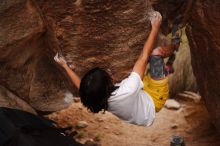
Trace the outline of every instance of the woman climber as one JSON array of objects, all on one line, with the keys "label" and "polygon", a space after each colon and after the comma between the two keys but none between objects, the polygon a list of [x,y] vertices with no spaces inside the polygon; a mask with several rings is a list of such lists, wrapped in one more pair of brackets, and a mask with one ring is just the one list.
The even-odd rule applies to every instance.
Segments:
[{"label": "woman climber", "polygon": [[[79,90],[81,100],[84,106],[88,108],[91,112],[96,113],[103,111],[108,111],[114,114],[123,120],[130,123],[138,125],[146,126],[150,126],[153,122],[155,117],[155,113],[159,111],[163,107],[166,100],[167,100],[169,91],[168,86],[168,76],[170,72],[169,68],[171,68],[172,64],[172,60],[165,65],[163,58],[167,57],[172,54],[176,47],[173,45],[168,43],[162,39],[157,43],[161,43],[153,50],[154,45],[156,42],[161,23],[162,17],[159,12],[156,12],[151,20],[152,29],[142,51],[133,68],[133,70],[128,77],[117,84],[113,84],[111,76],[105,70],[100,68],[96,68],[92,69],[85,74],[81,81],[76,73],[69,68],[65,60],[62,56],[58,56],[58,54],[54,57],[55,61],[64,68],[67,73],[72,81]],[[146,76],[145,74],[146,67],[149,61],[149,71]]]}]

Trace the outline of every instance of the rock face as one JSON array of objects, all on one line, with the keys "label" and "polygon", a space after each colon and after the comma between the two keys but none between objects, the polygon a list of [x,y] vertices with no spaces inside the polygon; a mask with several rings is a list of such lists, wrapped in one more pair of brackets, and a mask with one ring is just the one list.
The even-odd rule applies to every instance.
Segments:
[{"label": "rock face", "polygon": [[55,66],[52,60],[52,52],[49,47],[47,37],[49,37],[46,32],[47,28],[46,24],[41,14],[34,1],[22,0],[2,0],[0,6],[0,75],[0,84],[28,103],[37,110],[48,111],[53,111],[62,108],[66,107],[68,104],[65,99],[68,93],[64,84],[65,79],[60,75],[59,70]]},{"label": "rock face", "polygon": [[28,104],[24,101],[9,91],[5,88],[1,86],[0,87],[0,107],[5,107],[10,108],[17,109],[32,113],[33,114],[37,115],[37,114],[33,108]]},{"label": "rock face", "polygon": [[220,73],[220,62],[219,58],[220,52],[220,13],[219,9],[220,5],[220,1],[215,0],[206,1],[198,0],[193,3],[193,9],[191,10],[191,14],[189,20],[189,25],[187,28],[187,34],[189,39],[191,49],[193,69],[197,79],[199,89],[202,96],[205,100],[207,108],[213,120],[215,125],[220,129],[220,77],[219,79]]},{"label": "rock face", "polygon": [[207,108],[213,120],[213,122],[220,131],[220,85],[219,87],[220,81],[218,77],[220,74],[220,62],[219,58],[220,52],[220,40],[219,42],[220,34],[220,13],[219,9],[220,5],[220,1],[216,0],[211,0],[207,1],[201,0],[186,0],[168,1],[158,0],[154,2],[154,8],[158,10],[164,14],[166,18],[163,25],[165,25],[164,32],[166,32],[172,22],[179,16],[180,22],[184,24],[188,23],[186,30],[191,50],[192,62],[193,70],[196,77],[197,82],[199,90],[202,96],[205,100]]},{"label": "rock face", "polygon": [[187,37],[184,32],[185,32],[185,29],[183,27],[182,31],[181,44],[177,53],[176,54],[176,58],[173,66],[175,71],[174,72],[169,78],[169,85],[170,91],[169,93],[171,98],[184,91],[192,91],[197,92],[198,88],[197,90],[196,80],[192,70],[191,59],[190,47],[189,46]]},{"label": "rock face", "polygon": [[35,109],[39,111],[55,111],[67,107],[72,101],[73,95],[77,94],[75,89],[62,69],[57,66],[53,59],[56,52],[62,53],[67,59],[68,63],[76,66],[76,72],[81,76],[90,68],[98,66],[111,69],[116,82],[127,76],[139,54],[150,30],[150,24],[148,18],[148,12],[152,10],[148,2],[144,0],[132,1],[123,0],[119,1],[109,0],[46,0],[48,1],[40,0],[2,0],[0,6],[0,84],[5,88],[21,99],[29,104]]},{"label": "rock face", "polygon": [[148,20],[148,14],[152,10],[149,1],[152,1],[154,7],[164,15],[163,32],[168,33],[171,25],[178,17],[182,24],[188,23],[187,32],[191,48],[193,69],[196,77],[201,95],[205,98],[207,107],[216,126],[220,128],[220,106],[219,73],[220,67],[218,58],[220,53],[220,41],[217,39],[220,37],[219,0],[213,0],[208,1],[200,0],[171,0],[167,1],[161,0],[136,0],[132,1],[124,0],[117,1],[113,0],[29,0],[1,0],[0,7],[0,84],[4,89],[9,91],[30,105],[35,109],[41,111],[55,111],[66,107],[71,103],[73,96],[76,92],[63,70],[57,66],[53,60],[53,57],[57,51],[61,53],[67,58],[69,64],[74,64],[76,67],[76,72],[81,76],[89,69],[93,67],[99,66],[110,69],[114,76],[115,81],[118,81],[126,76],[131,69],[141,50],[149,32],[150,28],[150,24]]},{"label": "rock face", "polygon": [[72,1],[66,0],[62,1],[58,0],[49,0],[45,2],[44,0],[37,0],[38,4],[48,23],[52,28],[61,47],[61,51],[70,64],[74,64],[76,67],[76,72],[82,76],[89,68],[99,66],[111,69],[116,81],[119,81],[121,78],[126,76],[129,70],[131,70],[133,65],[139,54],[147,37],[150,28],[150,24],[147,16],[151,7],[145,0],[135,1],[131,1],[123,0],[119,1],[109,0],[82,0]]}]

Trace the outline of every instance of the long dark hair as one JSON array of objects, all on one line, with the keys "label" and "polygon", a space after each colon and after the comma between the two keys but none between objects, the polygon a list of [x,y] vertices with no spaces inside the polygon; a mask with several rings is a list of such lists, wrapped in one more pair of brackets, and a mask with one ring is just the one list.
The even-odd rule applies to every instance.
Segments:
[{"label": "long dark hair", "polygon": [[97,67],[93,69],[92,69],[85,74],[81,81],[79,92],[80,92],[80,97],[83,104],[85,106],[92,112],[97,113],[100,111],[104,110],[104,111],[108,109],[108,99],[112,94],[112,93],[117,87],[114,86],[111,76],[103,69],[98,67]]}]

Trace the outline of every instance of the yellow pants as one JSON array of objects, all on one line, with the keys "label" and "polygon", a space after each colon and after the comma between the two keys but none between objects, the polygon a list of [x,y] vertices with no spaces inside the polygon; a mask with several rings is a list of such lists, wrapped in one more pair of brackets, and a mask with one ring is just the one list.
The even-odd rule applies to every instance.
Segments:
[{"label": "yellow pants", "polygon": [[167,99],[168,99],[169,93],[168,81],[168,77],[163,78],[165,79],[159,80],[155,80],[151,78],[149,74],[145,76],[143,81],[144,83],[144,89],[152,98],[154,102],[156,110],[156,112],[159,112],[164,105]]}]

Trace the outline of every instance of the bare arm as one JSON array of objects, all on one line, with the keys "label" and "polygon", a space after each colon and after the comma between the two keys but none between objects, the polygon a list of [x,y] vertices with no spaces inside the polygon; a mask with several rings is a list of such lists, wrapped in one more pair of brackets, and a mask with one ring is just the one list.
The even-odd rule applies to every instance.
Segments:
[{"label": "bare arm", "polygon": [[154,20],[151,20],[152,28],[152,29],[146,42],[144,46],[143,50],[140,55],[133,68],[133,71],[139,74],[141,78],[142,79],[143,79],[147,63],[147,62],[152,51],[153,46],[157,37],[158,32],[159,30],[162,17],[161,17],[160,13],[157,12]]},{"label": "bare arm", "polygon": [[80,87],[80,83],[81,81],[78,75],[71,69],[70,69],[68,65],[67,65],[63,66],[63,67],[67,73],[70,78],[72,82],[77,88],[78,90]]},{"label": "bare arm", "polygon": [[78,75],[70,68],[69,67],[66,62],[64,58],[62,57],[58,57],[58,53],[54,58],[54,59],[58,64],[64,68],[67,74],[71,80],[73,84],[78,88],[76,89],[79,89],[81,80],[80,79]]}]

